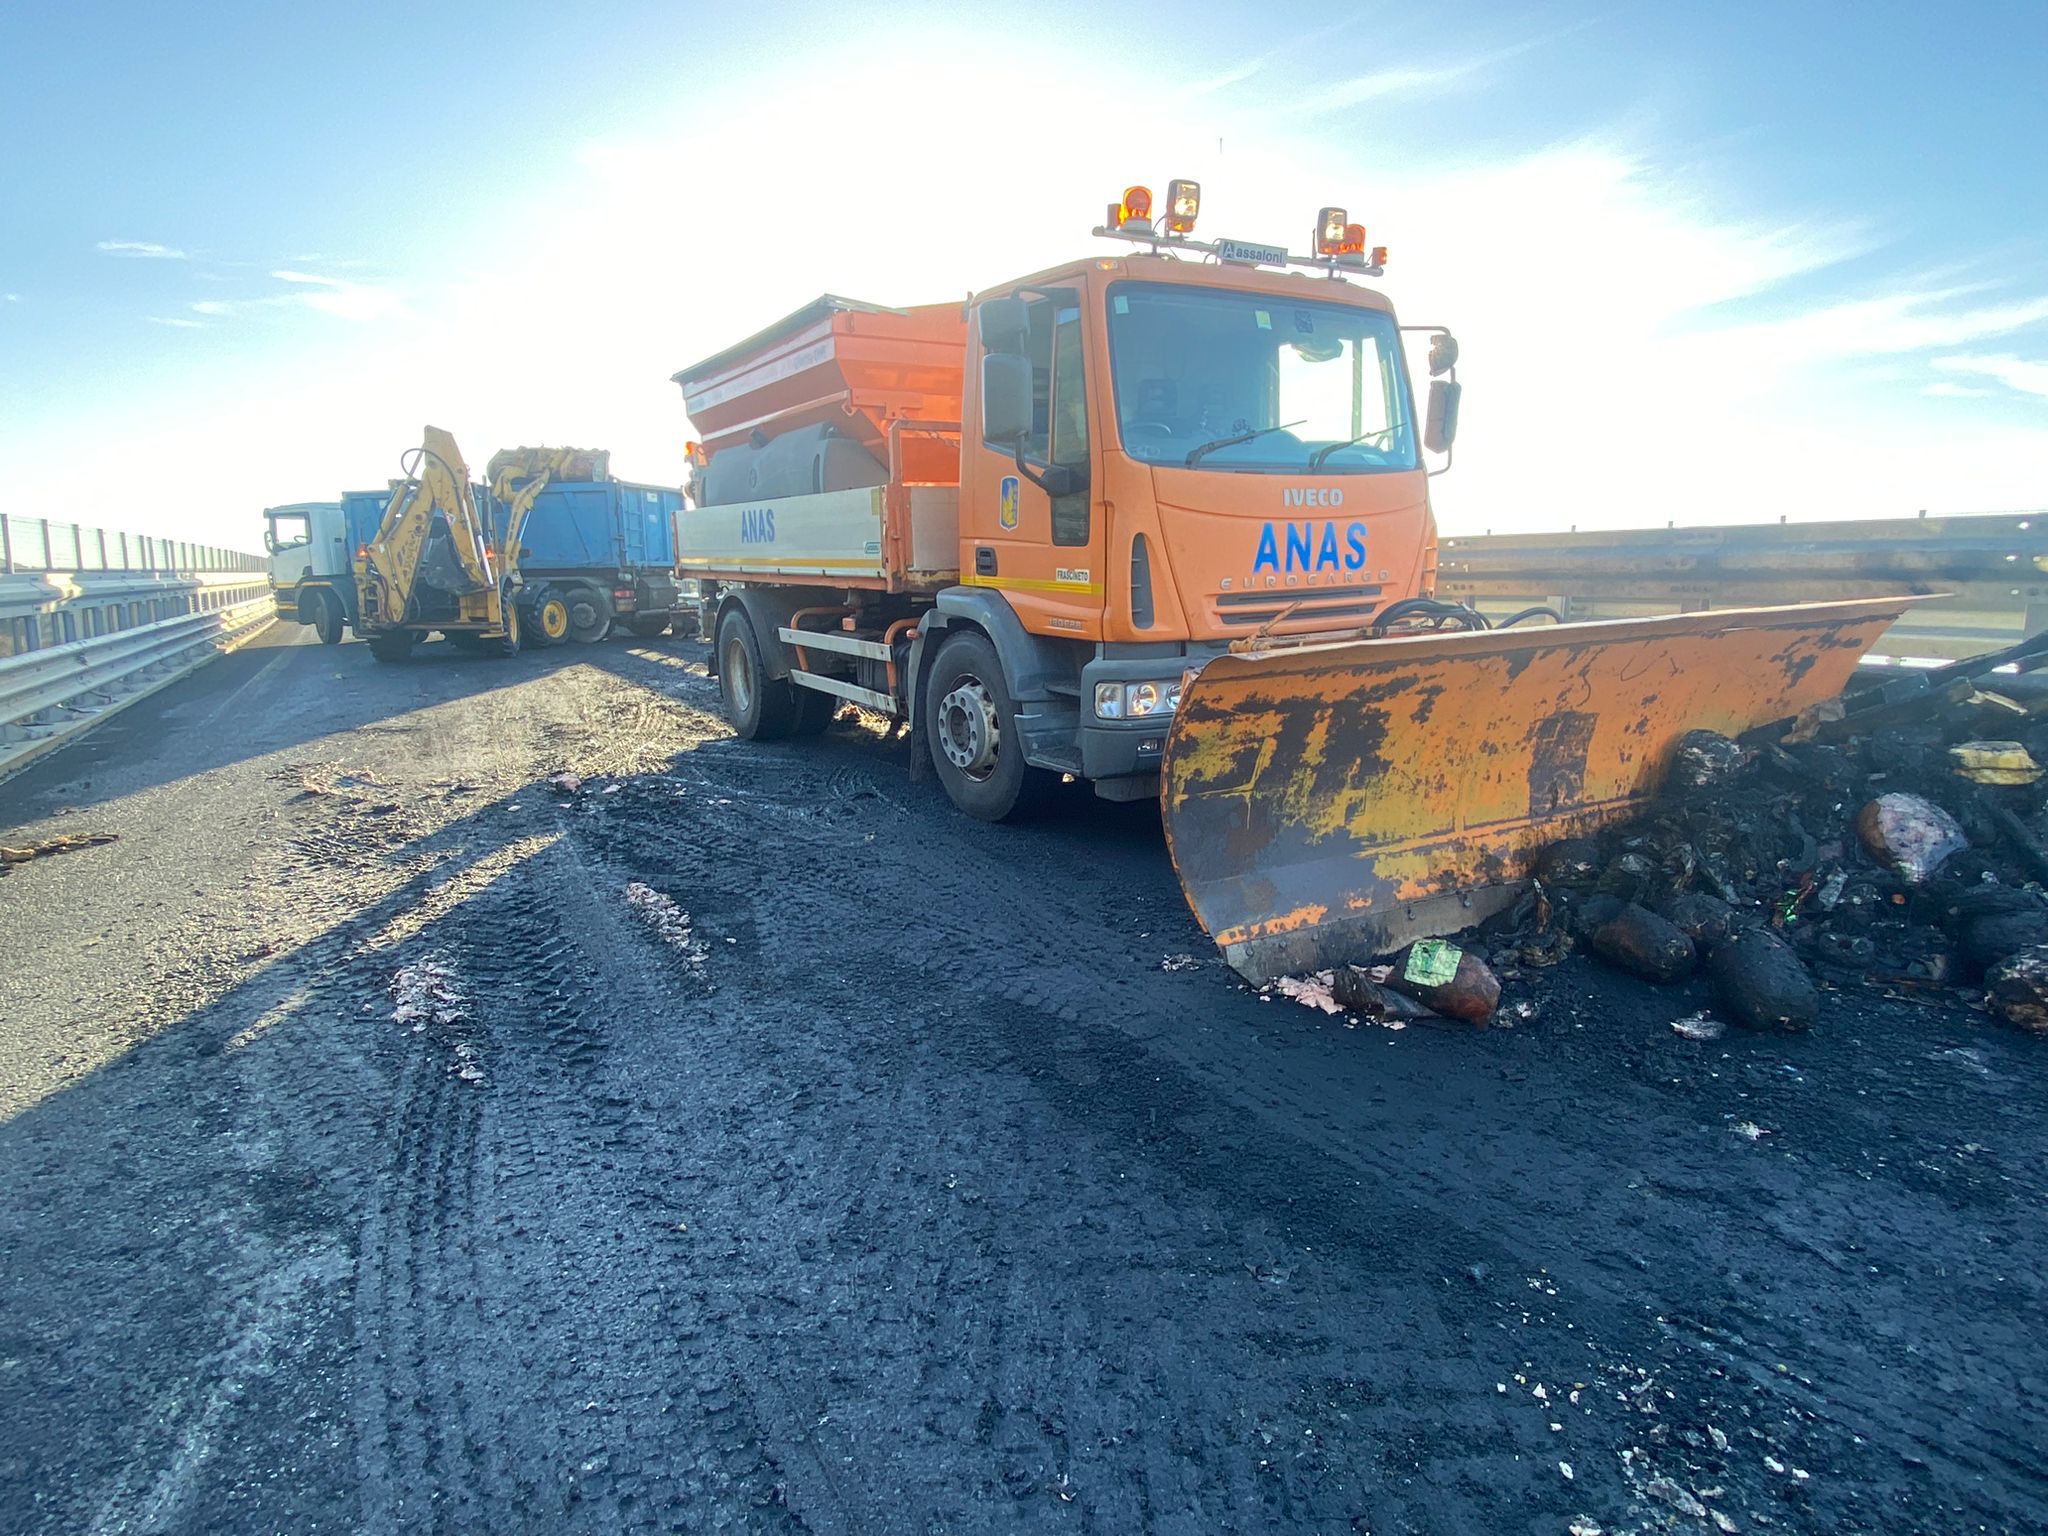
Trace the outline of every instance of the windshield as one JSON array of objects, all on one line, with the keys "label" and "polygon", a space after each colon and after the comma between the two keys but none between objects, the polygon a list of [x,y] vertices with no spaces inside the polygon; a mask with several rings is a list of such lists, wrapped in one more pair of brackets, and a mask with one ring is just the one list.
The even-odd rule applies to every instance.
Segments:
[{"label": "windshield", "polygon": [[1124,452],[1142,461],[1243,471],[1357,473],[1416,469],[1419,464],[1395,321],[1383,311],[1310,299],[1166,285],[1124,283],[1110,288],[1108,321],[1115,406]]}]

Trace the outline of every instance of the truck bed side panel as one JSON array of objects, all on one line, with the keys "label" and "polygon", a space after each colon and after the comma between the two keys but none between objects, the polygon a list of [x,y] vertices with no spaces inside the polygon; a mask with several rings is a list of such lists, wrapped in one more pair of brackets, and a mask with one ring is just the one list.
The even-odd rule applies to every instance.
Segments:
[{"label": "truck bed side panel", "polygon": [[[547,486],[535,500],[522,532],[523,567],[530,571],[611,571],[619,569],[670,570],[674,555],[673,517],[681,502],[681,491],[614,481],[597,482],[561,482]],[[494,519],[502,538],[507,512],[501,505]]]},{"label": "truck bed side panel", "polygon": [[885,487],[689,509],[680,520],[678,565],[685,573],[718,572],[772,580],[881,582],[888,576],[883,544]]},{"label": "truck bed side panel", "polygon": [[813,585],[838,583],[904,591],[934,591],[958,579],[958,487],[918,485],[864,488],[686,509],[678,520],[678,568],[687,573]]}]

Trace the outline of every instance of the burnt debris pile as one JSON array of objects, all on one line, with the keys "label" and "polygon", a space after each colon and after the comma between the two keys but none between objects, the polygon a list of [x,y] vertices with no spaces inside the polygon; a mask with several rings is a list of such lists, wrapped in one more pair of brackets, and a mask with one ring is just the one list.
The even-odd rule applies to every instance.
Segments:
[{"label": "burnt debris pile", "polygon": [[2034,681],[1993,677],[1974,687],[1848,713],[1838,702],[1768,739],[1736,741],[1701,730],[1686,735],[1675,750],[1662,795],[1644,815],[1593,836],[1562,841],[1543,851],[1530,892],[1481,938],[1501,969],[1549,966],[1576,949],[1657,984],[1704,972],[1728,1021],[1757,1028],[1800,1029],[1814,1021],[1823,987],[1950,992],[2029,1030],[2048,1032],[2048,863],[2041,830],[2048,797],[2048,692],[2030,688],[2018,699],[1996,685]]}]

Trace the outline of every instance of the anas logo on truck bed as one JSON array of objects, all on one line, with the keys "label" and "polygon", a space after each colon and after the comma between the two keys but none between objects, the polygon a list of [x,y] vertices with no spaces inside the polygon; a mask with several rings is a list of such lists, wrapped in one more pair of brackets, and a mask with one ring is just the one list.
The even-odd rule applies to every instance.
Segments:
[{"label": "anas logo on truck bed", "polygon": [[742,544],[756,544],[771,543],[775,541],[775,516],[773,508],[747,508],[740,511],[740,534]]},{"label": "anas logo on truck bed", "polygon": [[1367,561],[1366,526],[1356,519],[1341,527],[1336,521],[1314,521],[1263,524],[1253,564],[1253,572],[1318,573],[1364,570]]}]

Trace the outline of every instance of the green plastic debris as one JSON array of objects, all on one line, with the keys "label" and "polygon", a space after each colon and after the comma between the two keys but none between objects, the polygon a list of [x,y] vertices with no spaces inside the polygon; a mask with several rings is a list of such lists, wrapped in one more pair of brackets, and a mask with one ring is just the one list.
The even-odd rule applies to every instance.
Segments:
[{"label": "green plastic debris", "polygon": [[1413,944],[1403,970],[1404,979],[1418,986],[1439,986],[1447,984],[1455,978],[1464,953],[1458,947],[1442,939],[1422,939]]}]

